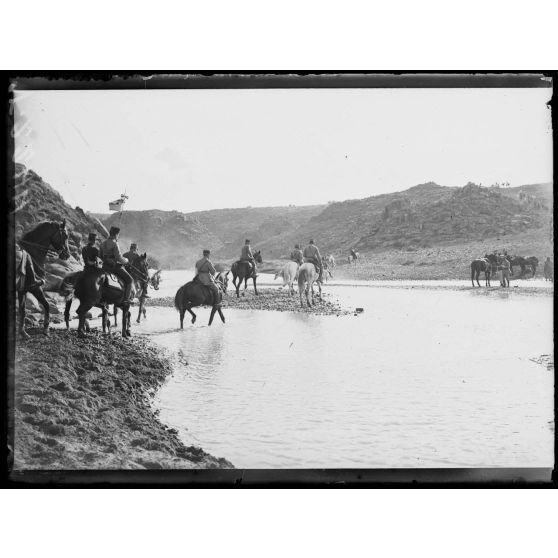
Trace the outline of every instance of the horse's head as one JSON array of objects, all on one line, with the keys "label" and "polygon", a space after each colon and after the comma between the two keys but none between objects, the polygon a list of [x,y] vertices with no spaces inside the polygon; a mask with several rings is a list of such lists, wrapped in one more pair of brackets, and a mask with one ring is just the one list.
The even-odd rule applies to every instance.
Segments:
[{"label": "horse's head", "polygon": [[162,280],[161,277],[161,270],[157,270],[150,279],[150,283],[152,287],[156,290],[160,289],[159,288],[159,285]]},{"label": "horse's head", "polygon": [[253,253],[254,260],[256,261],[256,262],[261,264],[262,262],[261,250],[259,250]]},{"label": "horse's head", "polygon": [[230,271],[225,272],[219,272],[216,276],[215,280],[218,286],[223,293],[227,292],[229,278],[228,277]]},{"label": "horse's head", "polygon": [[52,247],[56,250],[60,259],[65,260],[69,259],[70,255],[68,243],[68,233],[66,227],[66,218],[60,223],[52,222],[53,228],[53,233],[50,239],[50,243]]}]

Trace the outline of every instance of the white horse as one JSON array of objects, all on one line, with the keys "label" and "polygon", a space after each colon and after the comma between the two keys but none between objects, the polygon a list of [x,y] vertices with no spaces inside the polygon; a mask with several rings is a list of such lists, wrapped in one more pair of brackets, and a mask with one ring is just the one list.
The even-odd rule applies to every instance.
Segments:
[{"label": "white horse", "polygon": [[[307,306],[314,305],[314,297],[313,284],[316,283],[319,289],[319,296],[321,300],[321,285],[318,281],[318,274],[313,263],[303,263],[298,270],[298,284],[301,306],[302,307],[304,306],[303,301],[303,292],[306,296]],[[311,293],[312,302],[310,304],[309,290]]]},{"label": "white horse", "polygon": [[288,286],[289,295],[292,296],[294,293],[294,288],[293,283],[297,280],[299,267],[297,263],[293,261],[289,261],[284,265],[282,269],[275,274],[275,281],[278,277],[282,277],[283,283],[280,288]]}]

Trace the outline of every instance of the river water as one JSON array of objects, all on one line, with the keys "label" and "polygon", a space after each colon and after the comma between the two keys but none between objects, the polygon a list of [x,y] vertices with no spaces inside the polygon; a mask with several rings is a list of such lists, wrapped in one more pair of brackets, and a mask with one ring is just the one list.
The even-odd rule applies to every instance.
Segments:
[{"label": "river water", "polygon": [[[211,454],[229,459],[238,468],[553,467],[554,447],[554,372],[530,360],[553,352],[552,296],[546,294],[530,295],[528,286],[545,286],[532,281],[519,289],[436,290],[421,282],[416,289],[362,282],[358,285],[338,282],[324,289],[349,308],[362,307],[365,311],[357,316],[317,316],[295,313],[225,309],[226,325],[217,318],[212,327],[206,327],[209,309],[200,309],[198,322],[180,331],[178,313],[172,308],[155,307],[156,300],[152,298],[147,321],[133,327],[172,353],[174,373],[159,392],[154,403],[162,421],[177,429],[184,442],[202,447]],[[165,272],[158,296],[174,295],[179,285],[190,279],[190,272]],[[273,283],[273,277],[263,277],[259,284]]]}]

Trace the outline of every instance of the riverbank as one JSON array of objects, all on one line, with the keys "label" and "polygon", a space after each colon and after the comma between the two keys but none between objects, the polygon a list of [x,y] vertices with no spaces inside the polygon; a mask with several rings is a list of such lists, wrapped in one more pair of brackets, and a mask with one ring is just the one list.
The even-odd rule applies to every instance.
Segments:
[{"label": "riverbank", "polygon": [[170,362],[149,342],[138,336],[125,340],[118,336],[104,336],[94,330],[87,338],[80,338],[75,331],[51,331],[49,338],[34,330],[29,340],[17,343],[15,357],[14,470],[47,469],[197,469],[234,467],[227,459],[213,457],[197,447],[186,447],[179,439],[176,431],[161,423],[151,405],[152,396],[171,372]]},{"label": "riverbank", "polygon": [[[315,296],[315,306],[308,307],[305,300],[302,308],[300,304],[300,298],[297,292],[290,297],[286,288],[264,288],[258,287],[258,296],[254,295],[253,288],[249,288],[245,296],[236,297],[235,291],[230,288],[227,294],[223,299],[223,309],[230,308],[246,310],[264,310],[285,312],[285,311],[319,315],[347,315],[355,312],[341,306],[339,302],[323,290],[321,300],[317,297],[318,289],[314,288]],[[162,297],[150,300],[150,305],[168,307],[174,307],[174,297]]]}]

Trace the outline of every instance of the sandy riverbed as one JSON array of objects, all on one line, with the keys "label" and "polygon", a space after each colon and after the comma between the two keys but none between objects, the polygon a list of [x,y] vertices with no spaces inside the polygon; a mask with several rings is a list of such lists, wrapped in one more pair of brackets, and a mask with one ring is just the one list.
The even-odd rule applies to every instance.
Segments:
[{"label": "sandy riverbed", "polygon": [[150,343],[138,336],[126,341],[117,335],[109,338],[94,331],[85,339],[78,337],[75,331],[52,331],[47,338],[34,329],[30,340],[17,343],[15,366],[15,406],[14,413],[15,435],[14,470],[43,469],[156,469],[229,468],[233,465],[225,459],[213,457],[199,448],[185,446],[179,439],[176,432],[160,422],[150,403],[151,396],[163,383],[171,370],[169,362]]}]

